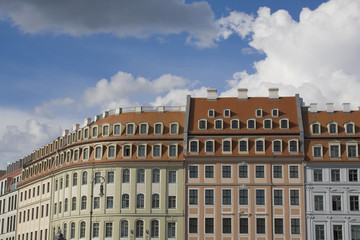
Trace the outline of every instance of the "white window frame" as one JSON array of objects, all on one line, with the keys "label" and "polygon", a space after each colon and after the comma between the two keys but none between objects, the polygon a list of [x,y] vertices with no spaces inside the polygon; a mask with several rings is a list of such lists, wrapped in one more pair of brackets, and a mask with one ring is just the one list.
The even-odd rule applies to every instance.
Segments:
[{"label": "white window frame", "polygon": [[[155,122],[154,125],[154,135],[163,135],[164,124],[161,122]],[[157,125],[160,124],[160,133],[156,133],[156,125]]]},{"label": "white window frame", "polygon": [[[97,160],[101,160],[103,156],[103,145],[97,145],[95,146],[94,147],[94,159]],[[96,154],[96,149],[99,148],[100,146],[101,152],[101,157],[97,157]]]},{"label": "white window frame", "polygon": [[[338,133],[338,123],[336,121],[332,121],[327,123],[328,134],[331,135],[337,135]],[[336,125],[336,129],[335,133],[331,133],[330,131],[330,127],[333,123],[334,124]]]},{"label": "white window frame", "polygon": [[[99,129],[98,125],[94,125],[93,127],[92,125],[91,132],[91,137],[93,138],[97,138],[99,135]],[[97,134],[96,135],[92,134],[94,133],[94,129],[98,129],[96,131]]]},{"label": "white window frame", "polygon": [[[282,139],[273,139],[272,142],[272,150],[273,154],[282,154],[283,150],[283,146]],[[274,142],[276,141],[280,141],[280,151],[275,151],[274,146]]]},{"label": "white window frame", "polygon": [[[201,119],[199,119],[198,122],[198,130],[207,130],[207,120],[203,118]],[[203,121],[205,122],[205,128],[200,128],[200,122]]]},{"label": "white window frame", "polygon": [[[110,124],[103,124],[102,127],[102,134],[103,138],[105,136],[110,136],[111,134],[111,129]],[[104,128],[107,127],[107,134],[104,134]]]},{"label": "white window frame", "polygon": [[[208,115],[209,118],[214,118],[216,114],[215,115],[215,110],[213,109],[208,109],[208,113],[207,111]],[[210,115],[211,110],[213,112],[213,116]]]},{"label": "white window frame", "polygon": [[[240,120],[238,118],[234,118],[230,120],[230,128],[233,130],[239,130],[240,128]],[[232,126],[233,121],[237,121],[238,123],[238,127],[237,128],[233,128],[233,124]]]},{"label": "white window frame", "polygon": [[[263,110],[260,108],[256,108],[255,111],[255,116],[258,118],[263,117]],[[262,111],[261,112],[260,115],[257,114],[258,110]]]},{"label": "white window frame", "polygon": [[[265,118],[267,119],[263,119],[263,129],[265,130],[269,130],[273,129],[273,122],[271,118]],[[266,128],[265,125],[265,121],[270,121],[270,128]]]},{"label": "white window frame", "polygon": [[[357,159],[358,157],[358,151],[359,153],[358,148],[358,142],[356,141],[350,141],[346,142],[346,154],[347,158],[352,159]],[[349,154],[348,150],[348,146],[355,146],[356,148],[356,156],[354,157],[350,157]]]},{"label": "white window frame", "polygon": [[[206,154],[214,154],[215,150],[215,140],[211,139],[207,139],[207,141],[206,139],[204,143],[205,145],[205,149],[204,149]],[[213,146],[212,144],[212,150],[210,151],[207,150],[207,142],[212,142]]]},{"label": "white window frame", "polygon": [[[199,154],[199,140],[195,139],[193,139],[189,141],[189,153],[192,154]],[[191,150],[191,143],[193,142],[197,142],[197,148],[195,152]]]},{"label": "white window frame", "polygon": [[[224,138],[226,139],[222,139],[222,154],[232,154],[232,138]],[[229,141],[230,143],[230,151],[224,151],[224,143],[225,141]]]},{"label": "white window frame", "polygon": [[[257,128],[256,119],[254,118],[250,118],[248,119],[247,120],[247,129],[254,130]],[[249,121],[254,121],[254,128],[249,128]]]},{"label": "white window frame", "polygon": [[[214,122],[214,129],[217,130],[223,130],[223,126],[224,128],[223,123],[224,125],[223,119],[215,119]],[[221,123],[221,128],[217,128],[216,125],[216,124],[219,120]]]},{"label": "white window frame", "polygon": [[[329,148],[329,158],[332,159],[336,159],[341,158],[341,145],[339,141],[331,141],[328,146]],[[338,156],[332,157],[331,154],[331,146],[338,146]]]},{"label": "white window frame", "polygon": [[[259,138],[255,139],[255,154],[265,154],[265,148],[266,150],[265,142],[265,138]],[[263,143],[263,151],[257,151],[256,143],[259,141],[262,141]]]},{"label": "white window frame", "polygon": [[[146,122],[141,122],[139,125],[139,134],[142,135],[148,135],[149,133],[149,124]],[[144,125],[146,126],[146,130],[145,133],[142,133],[141,130],[141,126]]]},{"label": "white window frame", "polygon": [[[355,123],[353,121],[349,121],[345,123],[344,126],[345,133],[348,135],[354,135],[355,133]],[[347,130],[347,125],[353,125],[353,132],[351,133],[350,134]]]},{"label": "white window frame", "polygon": [[[231,110],[227,108],[223,110],[223,116],[226,118],[230,118],[231,116]],[[228,111],[228,114],[225,113]]]},{"label": "white window frame", "polygon": [[[176,143],[172,143],[168,145],[168,157],[171,158],[177,158],[178,156],[178,144]],[[176,152],[175,156],[171,156],[170,153],[170,146],[175,146]]]},{"label": "white window frame", "polygon": [[[156,143],[152,145],[152,158],[161,158],[162,156],[162,144],[160,143]],[[159,146],[159,152],[160,150],[159,154],[161,155],[157,156],[154,156],[154,148],[155,146]]]},{"label": "white window frame", "polygon": [[[273,108],[272,107],[271,112],[272,117],[279,117],[279,109],[277,108]],[[277,114],[274,114],[273,111],[274,110],[278,111],[277,112]]]},{"label": "white window frame", "polygon": [[[289,119],[287,118],[281,118],[279,122],[280,129],[289,129]],[[285,128],[282,127],[282,121],[286,121],[287,123],[287,127]]]},{"label": "white window frame", "polygon": [[[313,144],[312,147],[312,157],[315,159],[322,159],[323,157],[323,145],[321,144]],[[315,157],[315,150],[314,152],[315,147],[320,147],[321,149],[321,156],[319,157]]]},{"label": "white window frame", "polygon": [[[128,143],[124,143],[122,146],[122,157],[125,158],[131,158],[132,156],[132,145],[134,144]],[[125,146],[130,146],[130,154],[131,155],[127,156],[124,155],[125,151],[124,152]]]},{"label": "white window frame", "polygon": [[[137,145],[137,158],[146,158],[147,154],[147,144],[145,143],[141,143]],[[144,146],[144,156],[140,156],[139,153],[140,151],[139,150],[140,146]]]},{"label": "white window frame", "polygon": [[[107,158],[110,159],[115,159],[117,154],[116,155],[117,149],[117,145],[113,143],[114,144],[109,144],[107,147]],[[114,156],[109,156],[109,149],[110,147],[114,147]]]},{"label": "white window frame", "polygon": [[[124,126],[120,123],[114,123],[113,126],[113,135],[116,136],[120,136],[121,135],[124,128]],[[119,126],[119,133],[115,133],[115,127],[118,126]]]},{"label": "white window frame", "polygon": [[[238,153],[241,154],[248,154],[249,152],[249,139],[247,138],[242,138],[238,139]],[[246,141],[246,151],[241,151],[240,146],[240,142],[242,141]]]},{"label": "white window frame", "polygon": [[[177,122],[171,122],[169,126],[169,133],[172,135],[178,135],[179,133],[179,123]],[[174,133],[171,132],[172,126],[175,125],[176,125],[176,132]]]},{"label": "white window frame", "polygon": [[[321,123],[318,121],[314,121],[316,122],[312,122],[310,125],[310,131],[312,135],[320,135],[321,133]],[[319,133],[314,133],[313,130],[313,125],[318,125],[319,127]]]}]

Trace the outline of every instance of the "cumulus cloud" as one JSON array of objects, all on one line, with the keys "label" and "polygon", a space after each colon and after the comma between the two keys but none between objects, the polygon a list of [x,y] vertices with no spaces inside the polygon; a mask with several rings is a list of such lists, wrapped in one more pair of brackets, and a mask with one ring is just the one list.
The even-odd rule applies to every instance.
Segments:
[{"label": "cumulus cloud", "polygon": [[101,33],[111,33],[121,37],[134,37],[141,38],[150,36],[156,34],[165,35],[186,32],[190,35],[186,41],[191,44],[195,44],[200,47],[208,47],[214,45],[213,40],[217,34],[218,28],[214,19],[214,15],[209,4],[203,1],[201,2],[185,3],[185,1],[175,0],[158,0],[150,1],[146,0],[128,1],[109,0],[105,1],[89,0],[80,0],[76,1],[66,0],[59,1],[33,0],[14,0],[10,1],[0,1],[0,17],[10,19],[14,25],[19,26],[24,32],[31,33],[52,32],[58,34],[69,34],[73,36],[77,36]]},{"label": "cumulus cloud", "polygon": [[35,107],[34,112],[36,115],[49,118],[52,118],[54,113],[54,109],[56,109],[57,112],[59,109],[59,107],[75,107],[75,100],[69,97],[65,97],[67,98],[62,98],[54,99],[48,102],[43,103],[41,106],[39,106]]},{"label": "cumulus cloud", "polygon": [[[235,95],[236,88],[244,87],[249,89],[249,95],[257,96],[266,93],[268,87],[280,87],[280,95],[293,95],[298,92],[307,103],[316,102],[323,104],[327,102],[335,102],[338,106],[343,102],[350,102],[355,106],[360,104],[357,89],[360,89],[360,69],[358,65],[360,59],[360,2],[356,0],[332,0],[321,5],[316,10],[303,9],[298,22],[293,19],[287,11],[281,10],[271,14],[269,8],[263,7],[258,10],[258,14],[252,21],[249,33],[250,40],[249,45],[256,50],[264,53],[266,58],[254,64],[255,74],[248,74],[245,70],[235,73],[233,79],[228,82],[229,91],[225,91],[222,95]],[[243,37],[245,32],[244,27],[240,25],[237,29],[237,25],[226,35],[237,34]],[[244,23],[247,30],[250,23]]]}]

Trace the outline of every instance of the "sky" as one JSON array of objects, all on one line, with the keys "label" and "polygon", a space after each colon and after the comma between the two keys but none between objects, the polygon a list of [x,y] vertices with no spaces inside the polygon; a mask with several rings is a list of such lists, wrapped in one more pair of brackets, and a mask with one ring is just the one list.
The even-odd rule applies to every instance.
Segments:
[{"label": "sky", "polygon": [[316,101],[320,110],[324,109],[327,102],[333,102],[336,109],[341,109],[342,103],[349,102],[353,110],[358,110],[360,81],[360,0],[221,0],[189,0],[138,0],[134,1],[120,0],[99,1],[95,0],[61,1],[31,0],[2,0],[0,6],[0,168],[23,157],[60,136],[64,129],[72,129],[73,124],[78,123],[82,126],[84,119],[114,108],[133,106],[185,105],[185,98],[189,93],[194,97],[205,97],[207,88],[217,88],[219,97],[237,96],[237,88],[248,88],[248,96],[268,96],[268,88],[278,87],[280,96],[292,96],[298,92],[307,105]]}]

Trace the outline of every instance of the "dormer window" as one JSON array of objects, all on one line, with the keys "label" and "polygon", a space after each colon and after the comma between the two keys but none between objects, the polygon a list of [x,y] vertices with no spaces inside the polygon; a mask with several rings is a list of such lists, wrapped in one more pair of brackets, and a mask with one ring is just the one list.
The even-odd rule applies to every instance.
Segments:
[{"label": "dormer window", "polygon": [[104,136],[108,136],[109,134],[109,125],[104,125],[102,128],[102,135]]},{"label": "dormer window", "polygon": [[147,135],[148,133],[148,123],[140,123],[140,134],[143,135]]},{"label": "dormer window", "polygon": [[223,112],[224,116],[225,117],[230,117],[231,113],[230,109],[224,109],[224,114]]},{"label": "dormer window", "polygon": [[208,112],[208,117],[212,117],[211,118],[215,117],[215,113],[214,109],[209,109]]},{"label": "dormer window", "polygon": [[170,123],[170,134],[174,135],[178,134],[179,124],[177,123]]},{"label": "dormer window", "polygon": [[96,126],[95,125],[92,129],[92,137],[95,138],[98,136],[98,127]]},{"label": "dormer window", "polygon": [[256,117],[262,117],[263,116],[263,112],[262,109],[256,109],[255,112]]},{"label": "dormer window", "polygon": [[154,128],[154,134],[159,135],[161,135],[163,131],[163,124],[161,123],[155,123]]},{"label": "dormer window", "polygon": [[272,117],[278,117],[279,115],[279,110],[277,108],[273,108],[271,112],[272,113]]},{"label": "dormer window", "polygon": [[265,151],[265,140],[263,139],[257,139],[255,142],[255,153],[264,153]]},{"label": "dormer window", "polygon": [[319,134],[321,133],[320,128],[320,123],[316,122],[314,123],[312,123],[311,126],[311,130],[312,134]]},{"label": "dormer window", "polygon": [[215,120],[215,129],[220,130],[224,129],[223,128],[223,120],[222,119],[219,119]]},{"label": "dormer window", "polygon": [[121,124],[114,124],[113,127],[113,132],[115,136],[117,136],[121,134]]},{"label": "dormer window", "polygon": [[101,159],[102,157],[102,146],[99,146],[95,147],[95,159]]},{"label": "dormer window", "polygon": [[111,145],[109,146],[108,147],[108,156],[106,157],[111,158],[115,158],[116,148],[116,146],[115,145]]},{"label": "dormer window", "polygon": [[336,134],[338,133],[337,124],[336,122],[332,122],[328,123],[328,133],[331,134]]},{"label": "dormer window", "polygon": [[237,119],[232,119],[231,122],[231,129],[235,130],[239,129],[239,120]]},{"label": "dormer window", "polygon": [[232,143],[231,139],[226,139],[222,141],[222,152],[223,154],[227,154],[232,152],[232,146],[231,141]]},{"label": "dormer window", "polygon": [[132,151],[132,145],[130,144],[125,144],[123,147],[123,156],[124,158],[131,157]]},{"label": "dormer window", "polygon": [[340,156],[340,142],[330,142],[329,144],[330,154],[330,158],[339,158]]},{"label": "dormer window", "polygon": [[170,144],[168,148],[168,157],[177,157],[178,153],[178,145],[176,144]]},{"label": "dormer window", "polygon": [[198,153],[198,140],[191,140],[190,143],[190,153]]},{"label": "dormer window", "polygon": [[138,158],[142,158],[146,156],[146,144],[141,144],[137,146],[137,154]]},{"label": "dormer window", "polygon": [[346,146],[347,156],[349,158],[358,158],[358,143],[356,142],[348,142],[347,144],[346,142]]},{"label": "dormer window", "polygon": [[161,157],[161,144],[157,144],[153,145],[153,150],[152,148],[153,155],[151,155],[155,158],[157,158]]},{"label": "dormer window", "polygon": [[214,153],[214,140],[206,140],[205,143],[205,152],[208,153]]},{"label": "dormer window", "polygon": [[354,134],[355,132],[355,128],[353,123],[352,122],[348,122],[347,124],[346,122],[344,127],[345,127],[346,134]]},{"label": "dormer window", "polygon": [[282,141],[280,140],[273,140],[273,153],[281,153],[282,151]]},{"label": "dormer window", "polygon": [[[89,137],[89,128],[85,128],[83,131],[83,135],[84,139],[88,139]],[[57,144],[56,145],[57,147]]]},{"label": "dormer window", "polygon": [[272,120],[270,119],[266,119],[263,121],[264,129],[272,129]]},{"label": "dormer window", "polygon": [[312,150],[313,154],[312,154],[314,158],[322,158],[323,156],[323,146],[320,144],[316,144],[312,146]]},{"label": "dormer window", "polygon": [[198,120],[198,129],[201,130],[206,130],[207,128],[207,121],[205,119],[202,119]]},{"label": "dormer window", "polygon": [[296,140],[290,140],[289,143],[289,152],[292,153],[297,153],[298,151],[298,141]]},{"label": "dormer window", "polygon": [[134,135],[135,133],[135,124],[133,123],[130,123],[126,124],[126,134],[129,135]]},{"label": "dormer window", "polygon": [[289,127],[289,120],[287,119],[281,119],[280,122],[280,128],[283,129],[288,129]]},{"label": "dormer window", "polygon": [[248,119],[247,122],[247,128],[250,129],[256,129],[256,123],[254,119]]},{"label": "dormer window", "polygon": [[239,153],[248,153],[248,139],[246,138],[242,138],[244,139],[240,139],[239,142]]}]

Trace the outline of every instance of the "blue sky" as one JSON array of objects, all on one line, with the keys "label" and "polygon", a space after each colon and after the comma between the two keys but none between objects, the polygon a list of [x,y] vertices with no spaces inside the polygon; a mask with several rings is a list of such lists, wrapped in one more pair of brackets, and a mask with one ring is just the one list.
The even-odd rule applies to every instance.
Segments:
[{"label": "blue sky", "polygon": [[[63,129],[72,127],[72,123],[82,123],[83,119],[112,108],[139,105],[180,105],[184,103],[185,95],[204,96],[207,87],[217,88],[220,96],[236,96],[237,87],[249,87],[249,96],[266,96],[268,87],[280,87],[280,95],[292,95],[299,92],[306,103],[315,102],[322,104],[330,101],[341,107],[341,102],[351,102],[354,109],[360,102],[357,97],[356,86],[360,86],[358,65],[360,52],[359,34],[360,4],[355,0],[332,0],[328,1],[306,0],[283,0],[265,1],[255,0],[191,1],[169,0],[110,1],[81,0],[75,5],[69,0],[56,2],[12,0],[0,2],[0,114],[4,117],[0,123],[0,165],[4,167],[6,163],[14,161],[60,135]],[[339,91],[339,81],[344,89]]]}]

